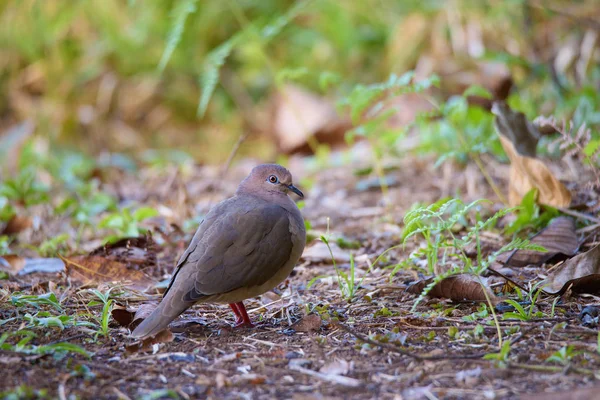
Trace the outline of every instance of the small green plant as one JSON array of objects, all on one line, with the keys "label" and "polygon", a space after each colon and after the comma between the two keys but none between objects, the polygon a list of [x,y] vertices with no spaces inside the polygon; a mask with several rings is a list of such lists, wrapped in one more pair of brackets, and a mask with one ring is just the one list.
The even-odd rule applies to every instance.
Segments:
[{"label": "small green plant", "polygon": [[15,177],[7,179],[2,183],[0,183],[0,196],[4,196],[9,200],[13,202],[27,207],[30,206],[48,201],[48,187],[37,180],[37,174],[35,168],[25,168],[20,170],[18,174]]},{"label": "small green plant", "polygon": [[10,252],[10,248],[9,246],[11,242],[11,238],[9,236],[5,235],[0,235],[0,256],[11,253]]},{"label": "small green plant", "polygon": [[118,212],[112,213],[103,218],[99,225],[100,228],[107,228],[117,233],[110,236],[106,239],[109,243],[123,237],[136,237],[142,234],[143,230],[140,226],[141,222],[149,218],[157,216],[159,212],[155,209],[150,207],[141,207],[132,212],[130,208],[125,208]]},{"label": "small green plant", "polygon": [[[444,199],[428,206],[418,206],[407,213],[404,218],[403,245],[412,237],[421,237],[426,244],[412,252],[407,260],[395,266],[390,275],[390,280],[399,269],[412,265],[416,267],[422,261],[426,261],[426,267],[424,272],[435,277],[424,289],[413,305],[413,311],[435,285],[450,276],[463,273],[478,275],[482,274],[500,254],[518,249],[545,251],[543,247],[530,243],[526,240],[516,238],[498,250],[484,258],[481,249],[481,232],[494,226],[499,218],[513,211],[511,208],[501,210],[485,220],[481,220],[479,214],[475,215],[477,222],[467,228],[467,233],[461,236],[455,234],[457,225],[465,226],[469,225],[467,218],[476,207],[485,200],[478,200],[466,205],[457,199]],[[474,261],[467,255],[464,249],[474,247],[476,253]],[[437,271],[440,264],[445,266],[446,272]]]},{"label": "small green plant", "polygon": [[[69,353],[74,353],[82,355],[89,358],[92,355],[79,346],[69,343],[64,342],[45,345],[30,345],[29,342],[37,336],[33,331],[21,330],[14,332],[4,332],[0,338],[0,349],[21,353],[42,355],[51,354],[57,359],[62,359]],[[11,338],[20,339],[14,344],[6,342]]]},{"label": "small green plant", "polygon": [[515,210],[517,218],[506,228],[505,233],[509,235],[518,233],[526,228],[539,229],[547,225],[550,220],[559,214],[557,209],[547,206],[542,210],[536,201],[537,193],[537,189],[534,188],[527,193],[523,198],[520,205]]},{"label": "small green plant", "polygon": [[335,269],[339,287],[343,297],[350,302],[355,297],[356,293],[366,276],[366,273],[357,283],[356,279],[354,258],[350,254],[350,269],[348,274],[338,267],[328,240],[326,236],[322,235],[320,238],[326,245],[330,253],[334,268]]},{"label": "small green plant", "polygon": [[43,257],[47,257],[54,256],[60,252],[64,251],[67,247],[67,242],[71,235],[64,233],[51,238],[44,241],[38,246],[27,246],[37,251],[39,255]]},{"label": "small green plant", "polygon": [[497,353],[492,353],[484,355],[484,359],[489,360],[493,360],[498,367],[502,368],[506,368],[508,364],[508,359],[510,352],[511,348],[511,344],[509,340],[505,340],[502,345],[500,351]]},{"label": "small green plant", "polygon": [[527,310],[518,302],[509,298],[504,301],[509,304],[516,309],[514,312],[507,312],[503,314],[503,319],[517,319],[523,321],[529,321],[534,318],[538,318],[544,315],[540,311],[534,312],[535,305],[540,294],[541,294],[543,287],[543,282],[539,282],[531,286],[529,292],[527,293],[529,306],[528,304]]},{"label": "small green plant", "polygon": [[11,302],[15,307],[32,306],[39,309],[41,305],[49,305],[55,308],[58,312],[62,312],[62,308],[56,296],[53,292],[49,292],[44,294],[38,295],[27,295],[16,293],[11,296]]},{"label": "small green plant", "polygon": [[102,304],[103,306],[100,318],[98,320],[99,326],[99,330],[96,332],[95,339],[100,335],[108,338],[109,330],[109,324],[112,308],[112,304],[113,300],[109,298],[112,288],[105,293],[103,293],[96,289],[91,289],[90,292],[94,294],[100,301],[91,301],[87,306],[92,306]]},{"label": "small green plant", "polygon": [[577,352],[572,345],[564,346],[545,360],[548,362],[556,362],[565,366],[567,366],[575,356],[581,354],[581,352]]},{"label": "small green plant", "polygon": [[463,316],[463,320],[469,322],[473,322],[482,319],[487,318],[489,315],[488,307],[486,303],[481,303],[478,307],[477,311],[469,315]]}]

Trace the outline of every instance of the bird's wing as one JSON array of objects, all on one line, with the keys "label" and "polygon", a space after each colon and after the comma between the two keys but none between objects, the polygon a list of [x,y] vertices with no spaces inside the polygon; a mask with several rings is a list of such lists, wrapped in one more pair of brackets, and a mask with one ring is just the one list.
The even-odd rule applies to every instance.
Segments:
[{"label": "bird's wing", "polygon": [[234,213],[224,212],[211,220],[205,222],[206,226],[200,228],[188,250],[181,259],[177,274],[171,283],[184,302],[194,302],[206,296],[226,293],[244,287],[251,287],[263,284],[275,275],[289,260],[293,246],[288,212],[280,206],[262,204],[256,206],[246,205]]}]

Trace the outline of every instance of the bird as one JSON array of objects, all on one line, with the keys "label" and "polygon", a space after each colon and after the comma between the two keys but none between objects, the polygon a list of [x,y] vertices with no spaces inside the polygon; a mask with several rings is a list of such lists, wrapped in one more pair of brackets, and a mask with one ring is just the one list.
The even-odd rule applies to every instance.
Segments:
[{"label": "bird", "polygon": [[253,326],[242,300],[258,296],[274,288],[287,278],[302,255],[306,242],[306,230],[303,217],[297,205],[287,194],[294,193],[304,199],[303,193],[293,184],[291,172],[279,164],[262,164],[253,168],[249,175],[239,184],[234,196],[223,201],[212,207],[198,228],[189,245],[177,263],[172,279],[157,308],[132,331],[132,338],[143,339],[154,336],[166,328],[176,318],[195,303],[228,303],[236,317],[236,327]]}]

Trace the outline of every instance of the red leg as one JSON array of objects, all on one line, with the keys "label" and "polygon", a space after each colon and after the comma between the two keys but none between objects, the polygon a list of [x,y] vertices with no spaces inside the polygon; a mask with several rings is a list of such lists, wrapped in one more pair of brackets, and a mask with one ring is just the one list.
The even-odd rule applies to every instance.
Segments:
[{"label": "red leg", "polygon": [[243,323],[243,318],[238,308],[238,303],[229,303],[229,305],[233,311],[236,317],[236,326],[237,326]]},{"label": "red leg", "polygon": [[236,321],[236,327],[244,326],[247,327],[252,327],[254,326],[251,321],[248,315],[244,305],[243,302],[237,302],[239,303],[235,303],[240,318]]}]

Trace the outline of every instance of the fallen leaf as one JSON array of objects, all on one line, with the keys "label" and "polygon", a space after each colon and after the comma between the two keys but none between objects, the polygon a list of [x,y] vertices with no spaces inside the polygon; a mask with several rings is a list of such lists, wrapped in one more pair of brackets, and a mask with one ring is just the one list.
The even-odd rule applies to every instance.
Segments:
[{"label": "fallen leaf", "polygon": [[341,118],[338,114],[333,103],[328,100],[297,86],[291,85],[285,85],[274,97],[272,104],[272,119],[273,123],[271,131],[279,150],[287,154],[310,151],[309,140],[315,140],[320,143],[337,144],[345,144],[344,135],[346,130],[350,128],[349,120]]},{"label": "fallen leaf", "polygon": [[537,203],[558,207],[568,207],[571,202],[571,192],[557,179],[543,162],[535,158],[535,152],[534,143],[537,144],[537,140],[533,132],[537,132],[537,138],[539,138],[539,133],[535,127],[524,118],[521,113],[514,112],[503,103],[495,102],[492,111],[496,116],[494,123],[502,145],[511,163],[509,178],[509,205],[514,206],[519,205],[524,195],[534,188],[538,190]]},{"label": "fallen leaf", "polygon": [[319,372],[324,374],[331,375],[345,375],[349,372],[351,368],[351,364],[345,360],[341,359],[335,359],[335,360],[325,364],[324,366],[320,368]]},{"label": "fallen leaf", "polygon": [[156,265],[156,252],[156,245],[150,233],[137,237],[129,237],[123,238],[113,243],[108,243],[93,250],[88,254],[91,256],[102,256],[107,259],[119,261],[128,265],[149,266]]},{"label": "fallen leaf", "polygon": [[575,221],[571,217],[561,216],[552,220],[547,227],[542,230],[530,239],[531,243],[543,246],[548,252],[541,252],[530,250],[519,250],[500,256],[497,260],[509,266],[518,267],[523,267],[529,265],[539,265],[551,261],[558,262],[575,255],[579,247],[579,242],[577,238]]},{"label": "fallen leaf", "polygon": [[[446,278],[436,284],[428,294],[429,297],[436,298],[447,298],[454,301],[487,301],[486,297],[486,293],[493,305],[498,301],[495,295],[488,287],[485,278],[482,278],[467,274],[458,274]],[[407,288],[408,293],[420,294],[425,287],[431,282],[432,277],[415,283]]]},{"label": "fallen leaf", "polygon": [[320,329],[322,320],[320,316],[316,314],[312,314],[305,316],[300,320],[295,323],[290,327],[297,332],[306,332],[315,331]]},{"label": "fallen leaf", "polygon": [[130,354],[138,352],[144,352],[153,351],[154,346],[158,344],[172,342],[174,338],[173,333],[168,329],[166,329],[161,331],[157,334],[151,337],[133,343],[125,346],[126,352]]},{"label": "fallen leaf", "polygon": [[17,255],[10,254],[0,257],[0,271],[5,271],[11,275],[15,275],[19,273],[24,267],[26,262],[25,258],[21,257]]},{"label": "fallen leaf", "polygon": [[600,293],[600,244],[593,248],[568,260],[554,271],[544,282],[544,291],[550,294],[561,295],[569,289],[574,293],[578,294],[581,293],[596,294]]},{"label": "fallen leaf", "polygon": [[157,307],[158,303],[154,302],[147,303],[143,303],[136,309],[138,310],[118,305],[114,306],[111,312],[113,319],[122,326],[128,328],[132,330],[136,328],[141,322],[151,314],[153,310]]},{"label": "fallen leaf", "polygon": [[3,229],[0,234],[5,235],[14,235],[19,233],[31,227],[33,223],[32,219],[27,216],[23,216],[13,215],[8,221]]},{"label": "fallen leaf", "polygon": [[350,262],[350,253],[341,249],[338,245],[332,242],[329,245],[331,249],[331,253],[325,242],[317,241],[305,250],[302,255],[302,259],[313,262],[331,262],[332,258],[331,254],[333,252],[333,257],[337,263]]},{"label": "fallen leaf", "polygon": [[115,282],[133,290],[144,291],[154,287],[155,283],[152,279],[139,270],[128,269],[126,265],[120,262],[106,259],[100,256],[77,256],[70,259],[60,258],[65,262],[67,275],[69,276],[72,282],[77,283],[81,286],[103,283]]}]

